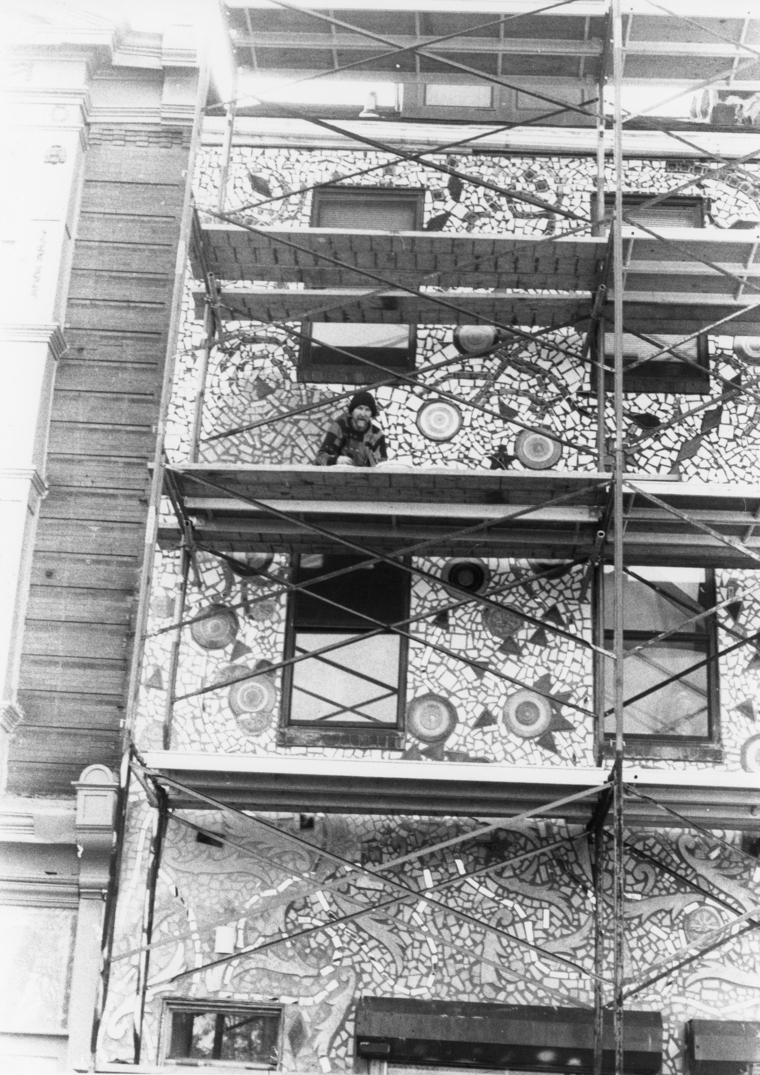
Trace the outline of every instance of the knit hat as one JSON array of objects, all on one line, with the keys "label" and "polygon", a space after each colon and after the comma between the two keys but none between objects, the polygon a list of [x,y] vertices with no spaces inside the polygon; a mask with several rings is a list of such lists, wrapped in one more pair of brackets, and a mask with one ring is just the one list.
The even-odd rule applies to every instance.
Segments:
[{"label": "knit hat", "polygon": [[364,406],[369,408],[373,418],[377,416],[378,411],[374,397],[367,391],[358,391],[351,399],[348,405],[348,411],[350,415],[357,407]]}]

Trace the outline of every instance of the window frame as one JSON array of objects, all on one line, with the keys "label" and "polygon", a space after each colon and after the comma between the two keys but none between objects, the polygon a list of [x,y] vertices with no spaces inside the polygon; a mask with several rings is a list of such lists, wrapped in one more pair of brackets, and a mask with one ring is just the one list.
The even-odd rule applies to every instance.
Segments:
[{"label": "window frame", "polygon": [[[345,356],[334,354],[331,361],[315,361],[312,352],[312,322],[303,322],[301,328],[302,335],[298,357],[297,378],[299,382],[312,383],[331,383],[368,384],[378,379],[379,371],[360,362],[352,362]],[[344,201],[360,201],[369,197],[379,198],[387,202],[412,204],[414,217],[412,231],[423,230],[425,188],[411,187],[407,188],[378,186],[363,186],[356,185],[318,188],[313,192],[310,220],[310,228],[328,227],[320,223],[321,209],[326,203]],[[408,324],[409,341],[404,362],[393,371],[403,375],[414,371],[416,360],[416,324]],[[376,353],[363,356],[384,365],[389,357],[396,357],[400,349],[378,348],[369,348]],[[366,230],[387,231],[383,228],[373,228],[370,223]]]},{"label": "window frame", "polygon": [[[408,659],[408,638],[399,634],[399,646],[396,721],[394,725],[381,726],[367,722],[336,721],[325,724],[291,722],[291,713],[294,673],[292,663],[283,668],[281,717],[278,732],[278,745],[287,747],[296,746],[326,746],[347,748],[401,750],[405,747],[406,684]],[[296,593],[290,592],[288,599],[283,659],[288,660],[294,656],[299,625],[295,622],[296,610]],[[347,634],[360,636],[374,630],[374,625],[368,622],[365,630],[352,625],[342,626],[327,622],[324,626],[307,625],[301,630],[324,633]],[[408,617],[411,597],[411,580],[406,574],[404,589],[400,599],[403,619]],[[294,557],[290,576],[294,584],[298,582],[301,559],[299,555]]]},{"label": "window frame", "polygon": [[[284,1024],[282,1006],[259,1003],[170,996],[162,998],[160,1029],[159,1063],[172,1066],[217,1067],[230,1070],[251,1069],[262,1071],[276,1071],[281,1065]],[[275,1055],[273,1063],[251,1060],[206,1059],[170,1055],[171,1051],[173,1027],[173,1017],[175,1013],[180,1014],[258,1014],[277,1018],[276,1040],[274,1049]]]},{"label": "window frame", "polygon": [[[700,641],[706,644],[707,714],[709,732],[707,736],[647,735],[624,732],[626,755],[631,758],[717,762],[722,760],[721,720],[718,655],[719,647],[717,617],[713,614],[705,620],[705,632],[673,632],[666,641]],[[605,675],[610,673],[610,663],[599,653],[595,659],[595,688],[598,723],[597,733],[603,756],[613,757],[615,733],[606,731],[604,725],[607,704],[605,697]],[[597,574],[595,604],[595,643],[605,648],[614,642],[614,630],[605,629],[603,588],[605,575],[601,569]],[[705,572],[705,593],[706,609],[713,608],[716,603],[715,569],[699,565],[694,565]],[[624,629],[624,638],[636,642],[656,637],[662,629],[648,631],[637,629]],[[651,564],[627,564],[634,573],[639,568],[658,566]]]},{"label": "window frame", "polygon": [[[710,386],[708,334],[702,332],[694,342],[699,370],[682,362],[676,358],[649,363],[630,372],[625,370],[626,360],[624,356],[623,391],[627,393],[709,394]],[[613,334],[605,331],[600,335],[594,334],[592,341],[592,359],[610,368],[610,372],[604,374],[605,391],[612,391],[614,384],[614,352],[607,347],[607,338]],[[694,229],[703,229],[708,202],[700,195],[675,195],[663,200],[658,206],[690,207],[695,213]],[[635,192],[623,192],[623,211],[632,210],[654,197],[651,193]],[[591,194],[590,210],[592,219],[597,220],[598,193]],[[604,196],[605,213],[615,205],[615,193],[606,192]],[[591,366],[591,389],[597,391],[599,375],[598,366]],[[591,233],[600,237],[605,234],[605,226],[596,223]],[[660,332],[652,335],[665,335]]]}]

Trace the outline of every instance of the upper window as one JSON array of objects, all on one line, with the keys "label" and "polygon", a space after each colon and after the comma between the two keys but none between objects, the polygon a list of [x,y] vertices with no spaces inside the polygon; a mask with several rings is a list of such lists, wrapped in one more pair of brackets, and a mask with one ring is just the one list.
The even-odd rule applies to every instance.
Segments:
[{"label": "upper window", "polygon": [[406,231],[421,229],[424,200],[424,191],[420,189],[403,189],[337,186],[318,189],[314,192],[311,223],[313,227],[353,230]]},{"label": "upper window", "polygon": [[[354,321],[316,321],[305,325],[299,364],[299,379],[303,381],[366,384],[383,378],[383,369],[393,373],[413,370],[416,344],[415,326],[407,324]],[[315,190],[312,211],[313,227],[339,229],[343,231],[412,231],[421,229],[425,191],[414,189],[401,190],[361,187],[336,187]],[[371,258],[366,265],[371,269],[374,262]],[[367,254],[372,254],[368,239]],[[367,277],[367,286],[372,287],[372,281]]]},{"label": "upper window", "polygon": [[[681,345],[677,335],[650,335],[646,341],[631,334],[623,334],[624,392],[671,392],[705,394],[709,392],[709,364],[707,335],[702,335]],[[651,194],[623,193],[624,214],[630,219],[623,224],[640,223],[655,231],[677,227],[700,228],[704,227],[704,203],[702,198],[673,196],[651,207],[644,204],[652,198]],[[611,367],[614,363],[614,334],[610,331],[604,335],[604,363]],[[605,212],[608,216],[615,209],[615,194],[606,194],[604,200]],[[597,198],[592,195],[592,216],[596,216]],[[606,376],[606,387],[612,388],[612,374]],[[654,355],[658,356],[640,365],[637,363]]]},{"label": "upper window", "polygon": [[318,555],[301,557],[294,570],[294,581],[298,586],[337,572],[344,572],[295,592],[290,599],[285,658],[301,658],[286,667],[283,686],[284,714],[281,741],[286,745],[326,745],[401,748],[404,701],[403,671],[406,661],[406,639],[384,628],[405,620],[408,614],[409,578],[404,569],[380,562],[364,567],[362,558]]},{"label": "upper window", "polygon": [[277,1065],[281,1014],[279,1009],[267,1009],[232,1003],[218,1002],[205,1003],[178,999],[166,1000],[166,1028],[165,1057],[167,1061],[193,1061],[203,1064],[214,1062],[229,1062],[239,1065],[272,1068]]},{"label": "upper window", "polygon": [[[681,757],[683,745],[702,746],[718,743],[717,665],[716,617],[704,613],[715,605],[713,573],[697,568],[649,567],[627,567],[622,576],[622,595],[624,614],[624,732],[628,746],[635,753],[663,754],[660,746],[676,746]],[[605,647],[612,649],[614,641],[613,574],[604,574],[603,612]],[[614,703],[614,662],[604,660],[605,734],[614,735],[615,723],[611,709]],[[647,745],[656,745],[658,749],[648,750]]]}]

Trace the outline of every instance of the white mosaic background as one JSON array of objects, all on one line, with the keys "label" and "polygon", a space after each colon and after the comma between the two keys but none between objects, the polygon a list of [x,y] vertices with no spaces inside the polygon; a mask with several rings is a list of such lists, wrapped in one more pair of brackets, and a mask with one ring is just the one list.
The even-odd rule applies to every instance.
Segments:
[{"label": "white mosaic background", "polygon": [[[243,817],[206,811],[179,815],[249,849],[199,844],[195,832],[172,819],[169,824],[157,889],[143,1056],[148,1064],[157,1056],[162,998],[229,999],[282,1007],[281,1070],[326,1073],[353,1070],[353,1022],[356,997],[366,995],[572,1006],[592,1006],[594,904],[588,846],[579,829],[560,822],[537,821],[510,826],[389,869],[387,876],[421,892],[447,880],[455,882],[437,895],[448,907],[441,911],[413,898],[347,927],[329,920],[393,894],[376,879],[352,870],[350,881],[325,851],[369,870],[478,827],[477,819],[316,815],[304,824],[294,815],[268,815],[268,831]],[[630,845],[676,871],[676,878],[628,852],[625,885],[625,976],[639,985],[664,961],[704,934],[757,905],[760,895],[760,866],[744,854],[736,834],[714,834],[726,839],[641,830],[629,834]],[[646,986],[627,1000],[627,1008],[662,1011],[665,1030],[662,1075],[683,1073],[683,1027],[687,1018],[760,1019],[760,957],[752,931]],[[141,920],[152,816],[137,788],[124,853],[115,948],[99,1053],[101,1060],[130,1062]],[[174,979],[215,959],[213,930],[220,925],[233,926],[237,949],[324,924],[316,933]],[[497,867],[500,861],[562,840],[562,845],[510,867]],[[511,939],[456,916],[462,911],[512,935]],[[483,866],[497,868],[465,884],[456,877]],[[610,911],[608,883],[602,915],[607,922]],[[602,973],[609,980],[612,972],[609,950]],[[294,846],[286,834],[302,837],[308,846]],[[554,962],[553,954],[576,965]]]},{"label": "white mosaic background", "polygon": [[[419,329],[417,365],[452,360],[445,370],[419,376],[419,386],[377,388],[383,426],[394,458],[415,465],[446,463],[489,468],[494,452],[512,454],[518,428],[509,422],[504,406],[524,423],[544,426],[573,444],[565,447],[558,469],[595,470],[596,401],[589,389],[588,366],[577,357],[583,340],[570,330],[552,333],[516,349],[504,369],[498,358],[460,360],[451,344],[449,327]],[[353,389],[349,384],[311,385],[296,382],[298,342],[280,326],[233,322],[226,323],[227,341],[211,355],[201,433],[200,460],[210,462],[311,463],[327,419],[345,404],[329,400]],[[374,170],[349,180],[351,186],[425,187],[425,226],[436,220],[444,232],[560,235],[575,225],[557,214],[515,201],[410,162],[399,162],[380,152],[237,148],[232,153],[227,210],[258,225],[308,226],[312,194],[304,193],[251,210],[251,202],[364,169]],[[626,397],[626,418],[631,470],[716,482],[754,481],[760,421],[758,398],[751,394],[714,403],[703,433],[704,411],[671,427],[672,422],[703,406],[707,397],[648,392]],[[594,162],[588,159],[462,155],[430,158],[472,175],[555,202],[570,211],[587,215],[595,185]],[[166,447],[171,461],[186,460],[203,338],[202,323],[195,318],[189,285]],[[697,190],[709,203],[711,224],[724,228],[760,225],[760,183],[757,165],[745,166],[722,179],[701,179]],[[462,399],[463,427],[453,440],[441,446],[424,438],[415,425],[416,411],[440,389]],[[663,194],[705,171],[698,163],[689,173],[682,162],[632,160],[626,164],[626,190]],[[733,354],[733,336],[721,335],[710,339],[712,383],[710,395],[717,398],[729,380],[744,369],[743,386],[752,388],[756,379]],[[198,207],[215,207],[220,151],[207,148],[201,153],[197,182]],[[299,406],[324,404],[302,415],[219,438],[236,427],[271,419]],[[661,429],[641,428],[641,416],[660,423]],[[608,435],[614,431],[610,407],[604,417]],[[507,459],[510,469],[523,469],[519,460]]]}]

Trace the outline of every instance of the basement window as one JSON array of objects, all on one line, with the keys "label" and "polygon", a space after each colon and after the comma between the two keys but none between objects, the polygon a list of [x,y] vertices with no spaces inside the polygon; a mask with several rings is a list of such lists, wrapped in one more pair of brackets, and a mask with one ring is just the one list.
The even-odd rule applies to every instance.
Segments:
[{"label": "basement window", "polygon": [[[624,687],[624,729],[627,751],[634,756],[714,758],[719,742],[717,661],[717,627],[715,616],[703,614],[715,604],[714,572],[700,568],[638,566],[625,569],[622,579],[623,590],[625,670]],[[613,574],[604,575],[602,610],[605,648],[612,650],[614,643],[614,595]],[[615,733],[614,713],[608,712],[614,704],[614,669],[612,661],[604,660],[605,735],[610,739]],[[652,643],[636,653],[645,643]],[[666,639],[658,637],[668,631]]]},{"label": "basement window", "polygon": [[293,580],[298,586],[337,572],[344,572],[295,592],[289,604],[285,659],[302,658],[286,667],[283,682],[284,709],[280,740],[284,746],[325,745],[352,747],[402,749],[405,693],[406,640],[397,633],[376,627],[401,622],[408,616],[409,576],[401,567],[378,562],[365,567],[363,558],[325,555],[302,556],[294,568]]},{"label": "basement window", "polygon": [[164,1008],[166,1041],[164,1058],[169,1062],[191,1061],[195,1067],[224,1063],[272,1069],[278,1063],[281,1011],[276,1009],[220,1002],[207,1003],[189,1001],[177,998],[166,1000]]}]

